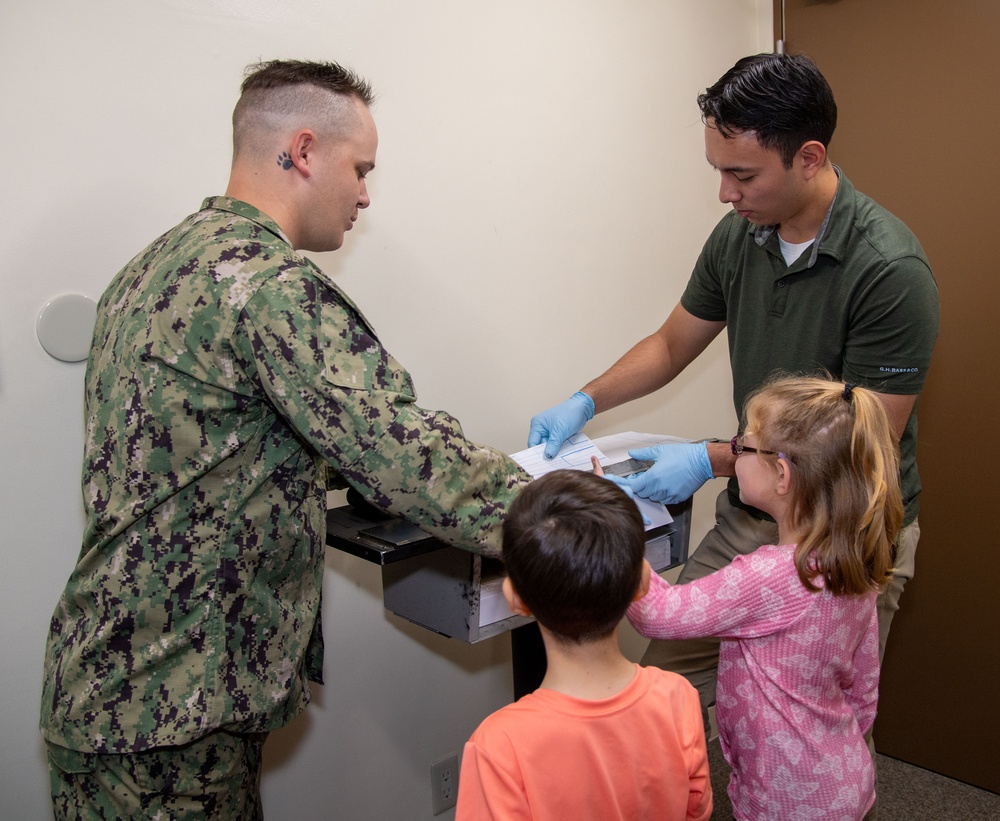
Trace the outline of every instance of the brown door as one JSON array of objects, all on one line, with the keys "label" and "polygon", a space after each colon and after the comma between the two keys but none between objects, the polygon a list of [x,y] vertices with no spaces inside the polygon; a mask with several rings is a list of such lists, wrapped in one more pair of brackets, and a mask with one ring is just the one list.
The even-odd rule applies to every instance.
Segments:
[{"label": "brown door", "polygon": [[830,155],[856,186],[903,219],[916,233],[928,254],[939,285],[942,310],[941,333],[924,394],[919,401],[919,465],[923,481],[916,577],[905,589],[889,640],[884,665],[875,740],[880,752],[1000,793],[1000,504],[992,495],[1000,462],[998,411],[1000,404],[1000,19],[1000,2],[989,0],[785,0],[785,50],[811,55],[829,80],[838,103],[839,123]]}]

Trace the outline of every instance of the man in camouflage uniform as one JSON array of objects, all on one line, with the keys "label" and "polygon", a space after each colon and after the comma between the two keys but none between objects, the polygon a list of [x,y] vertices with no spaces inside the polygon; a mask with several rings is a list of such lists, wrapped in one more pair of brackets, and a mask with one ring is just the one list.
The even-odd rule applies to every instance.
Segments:
[{"label": "man in camouflage uniform", "polygon": [[115,277],[102,298],[86,375],[86,435],[82,490],[87,518],[80,559],[54,612],[47,645],[41,725],[48,748],[56,817],[260,817],[260,753],[267,732],[288,723],[309,701],[309,681],[321,681],[320,599],[325,537],[325,465],[329,463],[368,500],[463,548],[496,554],[501,516],[527,476],[500,452],[468,442],[455,418],[418,408],[410,375],[381,345],[368,321],[333,281],[296,250],[334,251],[369,200],[364,177],[374,167],[377,139],[368,84],[336,64],[274,61],[249,72],[234,114],[234,156],[229,189],[147,247]]}]

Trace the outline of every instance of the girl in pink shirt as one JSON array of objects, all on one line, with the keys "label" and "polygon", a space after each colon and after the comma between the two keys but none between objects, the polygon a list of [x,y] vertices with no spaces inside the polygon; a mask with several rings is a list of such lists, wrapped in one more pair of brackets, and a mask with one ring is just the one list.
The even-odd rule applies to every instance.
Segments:
[{"label": "girl in pink shirt", "polygon": [[763,546],[712,575],[674,587],[653,574],[650,592],[629,608],[628,619],[642,635],[659,639],[721,637],[716,713],[723,752],[733,771],[728,789],[737,821],[756,819],[860,819],[874,802],[874,767],[864,737],[875,719],[879,670],[876,595],[891,576],[891,548],[902,520],[903,508],[898,485],[898,448],[882,403],[872,391],[817,378],[786,378],[768,384],[747,400],[745,432],[732,440],[742,501],[768,512],[778,522],[779,544]]}]

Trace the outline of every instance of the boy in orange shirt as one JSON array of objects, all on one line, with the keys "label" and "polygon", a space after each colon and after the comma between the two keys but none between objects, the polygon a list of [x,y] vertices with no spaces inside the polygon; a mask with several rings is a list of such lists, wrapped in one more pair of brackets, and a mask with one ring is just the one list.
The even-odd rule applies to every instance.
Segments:
[{"label": "boy in orange shirt", "polygon": [[610,821],[648,818],[705,821],[712,813],[712,796],[698,693],[680,676],[654,668],[642,668],[623,657],[618,644],[619,625],[629,604],[644,595],[649,585],[649,565],[644,562],[645,537],[641,515],[632,500],[614,483],[582,471],[554,471],[528,485],[513,502],[503,529],[503,557],[510,577],[504,581],[504,593],[514,613],[536,616],[547,653],[547,671],[539,689],[486,718],[465,745],[460,776],[456,820]]}]

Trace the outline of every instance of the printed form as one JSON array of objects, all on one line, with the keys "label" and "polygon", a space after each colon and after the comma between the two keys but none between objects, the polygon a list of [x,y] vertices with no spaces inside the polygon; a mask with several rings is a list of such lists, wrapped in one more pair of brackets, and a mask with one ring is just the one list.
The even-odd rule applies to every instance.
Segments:
[{"label": "printed form", "polygon": [[[591,456],[596,456],[603,466],[628,459],[628,450],[668,443],[681,443],[689,441],[678,437],[632,432],[625,432],[592,440],[584,434],[578,433],[566,440],[555,457],[549,460],[544,457],[544,445],[540,445],[511,454],[513,459],[535,478],[557,469],[592,470]],[[671,523],[673,518],[663,504],[646,499],[636,498],[636,504],[649,524],[645,525],[647,530]]]}]

